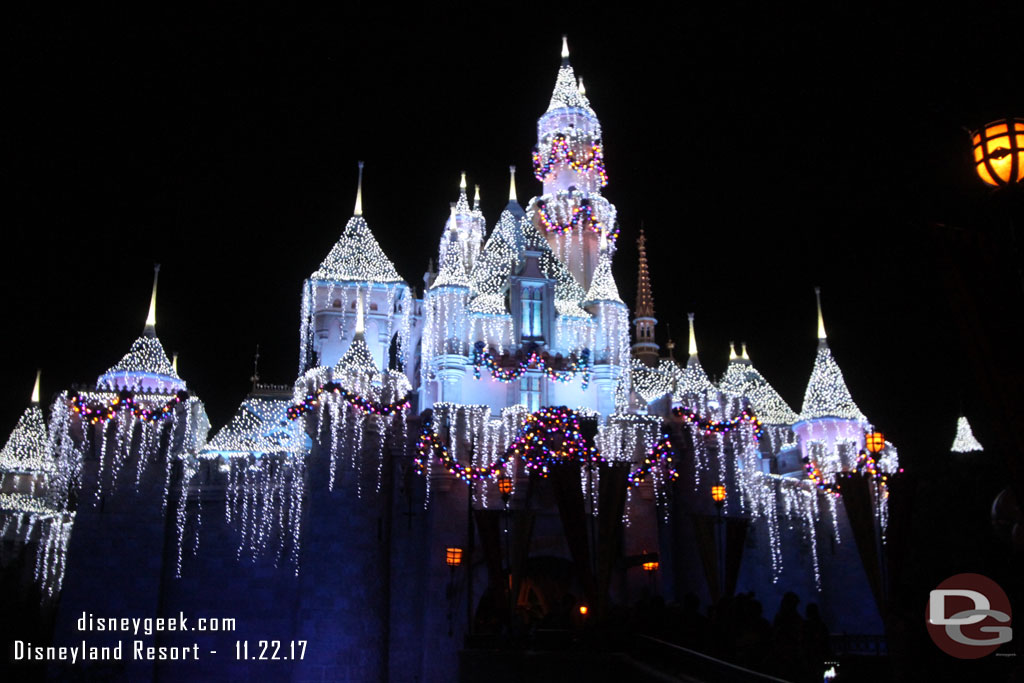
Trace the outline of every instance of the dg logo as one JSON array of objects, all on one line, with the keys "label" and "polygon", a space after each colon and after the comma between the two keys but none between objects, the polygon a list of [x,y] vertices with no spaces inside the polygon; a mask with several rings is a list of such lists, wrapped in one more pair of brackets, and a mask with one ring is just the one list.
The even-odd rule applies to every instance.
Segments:
[{"label": "dg logo", "polygon": [[987,656],[1012,639],[1010,601],[999,585],[983,575],[966,573],[956,575],[942,582],[936,589],[931,591],[926,611],[926,621],[929,634],[938,647],[951,656],[963,659],[974,659]]}]

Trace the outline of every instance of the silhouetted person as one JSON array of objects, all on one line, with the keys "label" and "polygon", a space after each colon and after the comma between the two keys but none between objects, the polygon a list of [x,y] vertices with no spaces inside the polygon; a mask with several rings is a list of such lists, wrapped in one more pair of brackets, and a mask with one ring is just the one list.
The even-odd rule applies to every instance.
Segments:
[{"label": "silhouetted person", "polygon": [[804,667],[804,660],[802,643],[804,621],[797,610],[799,599],[793,592],[786,592],[783,596],[773,624],[774,638],[774,646],[771,658],[774,662],[774,673],[784,678],[792,680],[801,680]]},{"label": "silhouetted person", "polygon": [[817,604],[809,603],[805,610],[806,620],[804,624],[803,644],[808,663],[813,670],[823,669],[822,665],[824,661],[831,658],[830,637],[829,629],[823,621]]}]

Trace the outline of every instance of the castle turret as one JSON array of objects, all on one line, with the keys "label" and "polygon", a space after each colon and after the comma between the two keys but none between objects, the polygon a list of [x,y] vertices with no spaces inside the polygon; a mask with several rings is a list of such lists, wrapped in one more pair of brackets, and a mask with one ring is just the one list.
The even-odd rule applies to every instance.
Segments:
[{"label": "castle turret", "polygon": [[[318,268],[304,283],[303,299],[300,373],[315,365],[331,367],[341,358],[353,338],[356,301],[362,295],[366,305],[366,342],[378,365],[386,368],[393,338],[405,327],[396,324],[394,310],[408,294],[408,287],[380,246],[363,215],[362,173],[364,164],[360,160],[356,198],[353,214],[346,224],[341,236]],[[407,304],[402,307],[404,316],[411,307]]]},{"label": "castle turret", "polygon": [[659,347],[655,340],[654,334],[657,321],[655,317],[652,290],[645,246],[646,240],[642,227],[637,241],[639,256],[638,277],[636,306],[634,312],[635,341],[632,347],[634,356],[650,367],[657,365],[659,353]]},{"label": "castle turret", "polygon": [[534,174],[544,185],[542,196],[532,199],[528,212],[532,222],[546,237],[556,255],[567,265],[574,278],[585,288],[589,288],[599,255],[599,233],[605,230],[613,250],[618,231],[616,226],[615,209],[601,194],[601,190],[607,183],[602,144],[600,123],[570,63],[567,42],[563,37],[562,60],[548,109],[538,120],[538,141],[533,154]]},{"label": "castle turret", "polygon": [[712,387],[711,383],[699,360],[694,321],[694,313],[690,312],[688,316],[689,328],[688,359],[676,392],[677,397],[681,398],[685,396],[701,396]]},{"label": "castle turret", "polygon": [[158,277],[160,267],[158,263],[154,268],[154,275],[149,308],[143,334],[133,342],[129,350],[120,361],[110,368],[97,379],[97,389],[116,391],[125,389],[150,393],[174,393],[185,389],[185,383],[178,375],[156,334],[156,302]]},{"label": "castle turret", "polygon": [[853,400],[842,373],[829,348],[821,306],[820,289],[816,287],[818,348],[814,366],[805,393],[802,409],[793,430],[799,437],[802,457],[815,463],[826,477],[833,476],[837,471],[852,469],[855,465],[857,454],[864,446],[864,430],[867,425],[867,419]]}]

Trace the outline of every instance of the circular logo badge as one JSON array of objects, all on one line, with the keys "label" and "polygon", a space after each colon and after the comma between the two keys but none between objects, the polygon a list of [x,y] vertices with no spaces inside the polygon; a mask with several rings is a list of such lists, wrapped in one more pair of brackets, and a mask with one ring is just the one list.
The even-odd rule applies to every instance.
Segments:
[{"label": "circular logo badge", "polygon": [[937,646],[949,655],[963,659],[975,659],[989,655],[1012,638],[1010,601],[1000,586],[987,577],[977,574],[966,573],[949,577],[930,593],[926,611],[926,623],[929,634]]}]

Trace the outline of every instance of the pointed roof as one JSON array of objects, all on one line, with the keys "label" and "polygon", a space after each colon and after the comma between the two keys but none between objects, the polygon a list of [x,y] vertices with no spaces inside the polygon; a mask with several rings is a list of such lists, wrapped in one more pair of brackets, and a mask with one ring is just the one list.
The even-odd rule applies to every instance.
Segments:
[{"label": "pointed roof", "polygon": [[757,416],[766,424],[783,425],[790,425],[800,420],[798,416],[756,368],[751,363],[744,343],[742,355],[737,355],[734,347],[731,342],[730,365],[718,386],[721,391],[734,395],[746,397]]},{"label": "pointed roof", "polygon": [[841,371],[832,354],[827,342],[820,302],[820,288],[815,288],[818,305],[818,335],[819,341],[816,359],[805,394],[799,420],[809,420],[826,417],[833,417],[866,422],[866,418],[853,400]]},{"label": "pointed roof", "polygon": [[501,214],[496,225],[475,262],[471,273],[472,297],[469,307],[471,312],[487,314],[508,314],[504,293],[510,275],[517,271],[524,238],[519,226],[522,217],[515,217],[507,207]]},{"label": "pointed roof", "polygon": [[585,294],[584,307],[602,301],[608,301],[623,304],[616,285],[611,269],[611,258],[609,254],[609,250],[606,248],[601,250],[597,266],[594,272],[590,287]]},{"label": "pointed roof", "polygon": [[320,266],[310,277],[311,279],[379,283],[399,283],[403,281],[373,235],[362,214],[362,162],[359,162],[359,181],[353,217],[349,219],[340,237]]},{"label": "pointed roof", "polygon": [[646,252],[646,238],[642,226],[637,241],[639,257],[637,293],[635,317],[642,317],[653,318],[655,314],[653,300],[653,295]]},{"label": "pointed roof", "polygon": [[455,227],[456,221],[457,207],[452,205],[449,227],[446,237],[447,243],[443,249],[437,277],[429,288],[433,289],[441,287],[470,287],[470,278],[467,272],[464,254],[464,246]]},{"label": "pointed roof", "polygon": [[676,382],[676,374],[663,365],[657,368],[650,367],[634,357],[631,361],[631,372],[630,377],[633,390],[641,396],[645,402],[649,403],[671,392]]},{"label": "pointed roof", "polygon": [[951,452],[959,453],[980,452],[984,451],[983,447],[973,434],[970,424],[965,416],[959,416],[957,423],[957,430],[955,438],[951,448]]},{"label": "pointed roof", "polygon": [[163,390],[176,391],[185,389],[185,383],[172,365],[165,350],[156,334],[155,325],[156,295],[159,264],[154,268],[154,278],[149,310],[143,335],[135,340],[126,354],[97,379],[97,387],[102,389]]},{"label": "pointed roof", "polygon": [[713,387],[699,360],[694,325],[694,313],[688,313],[689,329],[689,357],[676,392],[681,395],[692,394],[701,394]]},{"label": "pointed roof", "polygon": [[37,404],[32,404],[24,411],[0,453],[0,472],[50,472],[56,468],[49,448],[48,431],[42,411]]},{"label": "pointed roof", "polygon": [[206,456],[224,455],[231,456],[251,455],[258,456],[262,455],[305,452],[309,447],[308,440],[301,427],[301,421],[288,420],[287,413],[291,401],[251,396],[241,403],[233,418],[210,441],[200,453]]},{"label": "pointed roof", "polygon": [[562,108],[576,108],[581,109],[594,116],[594,112],[584,91],[580,89],[573,69],[569,61],[569,54],[567,42],[567,38],[563,35],[562,59],[553,93],[548,107],[547,112]]}]

